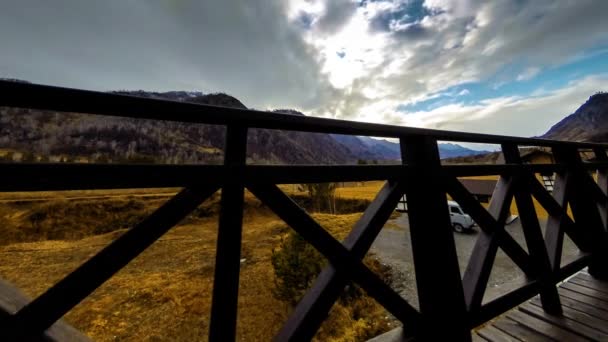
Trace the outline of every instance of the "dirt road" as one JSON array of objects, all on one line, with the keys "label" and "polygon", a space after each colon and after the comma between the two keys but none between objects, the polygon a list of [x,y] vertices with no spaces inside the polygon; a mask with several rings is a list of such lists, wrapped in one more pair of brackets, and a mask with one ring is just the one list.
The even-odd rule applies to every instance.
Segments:
[{"label": "dirt road", "polygon": [[[393,270],[393,287],[409,302],[418,308],[414,268],[411,249],[408,218],[407,214],[403,214],[397,218],[389,221],[388,228],[383,229],[370,250],[377,255],[382,262],[389,265]],[[488,300],[508,291],[520,284],[523,279],[523,274],[511,260],[499,249],[489,281],[484,300]],[[460,268],[462,274],[465,269],[478,236],[479,227],[475,227],[473,233],[454,233]],[[507,232],[527,251],[523,233],[519,219],[506,227]],[[569,239],[564,239],[564,252],[562,262],[570,260],[578,255],[578,250]],[[540,221],[543,232],[546,224],[545,220]]]}]

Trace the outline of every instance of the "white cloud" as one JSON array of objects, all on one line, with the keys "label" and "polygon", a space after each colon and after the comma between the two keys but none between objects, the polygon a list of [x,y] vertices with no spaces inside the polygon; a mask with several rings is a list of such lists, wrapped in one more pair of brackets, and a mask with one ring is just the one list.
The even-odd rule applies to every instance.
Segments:
[{"label": "white cloud", "polygon": [[518,81],[524,81],[529,80],[535,77],[541,70],[540,68],[536,67],[530,67],[526,69],[516,77],[517,82]]},{"label": "white cloud", "polygon": [[[602,14],[608,12],[608,1],[596,1],[586,0],[567,2],[544,0],[521,2],[499,0],[490,2],[468,1],[427,0],[424,5],[433,13],[415,22],[397,23],[391,18],[407,1],[369,2],[354,13],[351,21],[333,36],[309,35],[307,40],[316,50],[332,84],[339,89],[336,96],[321,104],[314,113],[318,115],[355,119],[368,118],[374,115],[368,109],[416,102],[430,98],[433,94],[444,93],[447,88],[466,83],[486,81],[508,66],[521,65],[523,68],[494,81],[498,92],[501,85],[518,80],[522,81],[538,76],[542,68],[556,66],[572,60],[585,50],[608,41],[608,26]],[[385,31],[371,28],[379,17],[389,22]],[[343,49],[347,57],[343,60],[334,56],[337,48]],[[585,20],[575,20],[571,18],[585,18]],[[383,100],[382,106],[376,103]]]},{"label": "white cloud", "polygon": [[464,89],[462,90],[456,95],[461,96],[465,96],[470,94],[470,91],[468,89]]},{"label": "white cloud", "polygon": [[[206,92],[225,91],[242,100],[246,105],[261,109],[272,107],[300,109],[314,115],[379,122],[402,123],[463,129],[476,127],[471,118],[493,117],[493,122],[508,121],[518,115],[499,108],[525,108],[523,99],[517,98],[488,100],[475,107],[455,105],[441,107],[431,113],[411,115],[404,121],[395,108],[401,104],[410,104],[441,95],[464,96],[468,90],[450,93],[449,88],[463,83],[486,81],[506,67],[516,65],[520,67],[502,79],[492,80],[498,85],[539,76],[541,71],[578,58],[591,48],[608,43],[608,1],[579,0],[575,1],[536,0],[532,1],[426,0],[423,8],[411,8],[419,2],[407,0],[382,1],[326,0],[177,1],[167,2],[135,1],[98,1],[58,0],[52,3],[23,0],[18,2],[0,2],[0,39],[3,49],[0,55],[0,76],[21,78],[36,82],[94,89],[149,89],[153,90],[200,89]],[[513,125],[481,125],[478,129],[513,130],[505,133],[521,134]],[[533,101],[557,95],[536,95]],[[555,107],[555,115],[562,115],[566,110]],[[584,98],[581,87],[577,99]],[[502,119],[491,113],[501,113]]]},{"label": "white cloud", "polygon": [[542,135],[554,124],[573,112],[593,94],[608,87],[608,74],[603,74],[574,81],[562,88],[552,91],[547,91],[531,97],[499,97],[485,100],[478,104],[474,105],[453,104],[437,108],[431,111],[402,114],[399,124],[418,127],[482,133],[511,135],[527,137]]},{"label": "white cloud", "polygon": [[[198,89],[207,92],[223,91],[235,96],[249,106],[262,109],[272,107],[318,108],[332,92],[313,49],[304,42],[299,28],[291,23],[286,13],[290,10],[283,1],[250,0],[198,1],[97,1],[59,0],[51,2],[32,0],[0,1],[0,40],[2,47],[0,58],[0,76],[20,78],[34,82],[100,90],[117,89],[182,90]],[[313,4],[308,10],[322,12],[323,7],[318,8]]]}]

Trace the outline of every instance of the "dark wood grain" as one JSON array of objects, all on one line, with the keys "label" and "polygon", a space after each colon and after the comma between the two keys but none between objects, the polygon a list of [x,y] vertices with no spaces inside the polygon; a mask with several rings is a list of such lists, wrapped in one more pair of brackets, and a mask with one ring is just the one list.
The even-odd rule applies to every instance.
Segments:
[{"label": "dark wood grain", "polygon": [[[540,307],[529,304],[524,304],[519,307],[519,310],[531,316],[535,317],[544,321],[551,325],[561,328],[573,334],[579,335],[585,338],[595,340],[608,340],[608,334],[571,319],[562,313],[562,314],[558,316],[547,313]],[[567,337],[563,337],[568,341]]]}]

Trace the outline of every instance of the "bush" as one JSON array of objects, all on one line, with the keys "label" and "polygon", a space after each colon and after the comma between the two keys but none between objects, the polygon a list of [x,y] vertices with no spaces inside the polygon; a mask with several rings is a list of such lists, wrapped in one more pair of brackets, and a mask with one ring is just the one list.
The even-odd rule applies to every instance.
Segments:
[{"label": "bush", "polygon": [[[382,307],[378,304],[356,285],[350,284],[345,289],[340,298],[333,307],[328,317],[316,335],[315,339],[325,341],[365,341],[388,330],[388,320]],[[324,257],[298,234],[291,231],[281,242],[280,246],[272,252],[271,260],[275,275],[275,287],[272,292],[276,298],[287,303],[292,310],[302,298],[327,263]],[[388,266],[383,265],[370,255],[364,259],[365,264],[375,273],[381,277],[386,283],[390,283],[390,270]]]},{"label": "bush", "polygon": [[277,299],[289,303],[292,307],[297,304],[320,272],[325,263],[325,261],[319,253],[297,233],[290,232],[287,238],[283,240],[279,249],[272,252],[271,260],[275,274],[275,286],[273,293]]}]

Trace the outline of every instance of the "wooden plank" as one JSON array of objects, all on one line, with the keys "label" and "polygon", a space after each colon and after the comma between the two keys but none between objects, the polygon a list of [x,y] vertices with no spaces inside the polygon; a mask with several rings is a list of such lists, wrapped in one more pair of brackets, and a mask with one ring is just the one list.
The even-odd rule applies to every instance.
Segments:
[{"label": "wooden plank", "polygon": [[[413,168],[406,188],[411,244],[422,325],[420,330],[421,338],[425,340],[435,340],[447,335],[456,340],[467,341],[471,340],[467,311],[454,239],[445,192],[441,178],[442,174],[437,141],[429,137],[405,137],[400,140],[402,160]],[[441,331],[436,329],[437,322],[443,322]]]},{"label": "wooden plank", "polygon": [[582,278],[578,276],[576,276],[569,279],[568,282],[574,284],[586,287],[604,293],[608,294],[608,287],[599,285],[595,282]]},{"label": "wooden plank", "polygon": [[541,334],[517,322],[505,317],[502,318],[493,323],[493,326],[505,333],[517,339],[524,341],[546,341],[550,339],[546,336]]},{"label": "wooden plank", "polygon": [[[581,302],[565,296],[560,293],[560,298],[563,307],[572,308],[570,309],[576,310],[605,321],[608,322],[608,313],[604,310],[595,307],[587,303]],[[540,302],[535,298],[531,300],[533,304],[539,303],[540,306]]]},{"label": "wooden plank", "polygon": [[509,342],[513,341],[513,337],[496,328],[490,324],[488,324],[482,328],[477,331],[477,335],[478,334],[487,340],[493,342]]},{"label": "wooden plank", "polygon": [[608,303],[599,300],[564,288],[558,288],[558,292],[560,296],[569,298],[583,303],[588,304],[596,308],[601,310],[608,311]]},{"label": "wooden plank", "polygon": [[[0,192],[17,191],[67,190],[171,187],[184,187],[202,184],[223,183],[229,179],[224,165],[170,165],[148,164],[89,164],[67,163],[0,163],[0,171],[10,182],[0,182]],[[246,165],[239,174],[247,182],[271,182],[277,184],[364,181],[398,179],[407,177],[409,165]],[[465,176],[479,174],[507,173],[515,171],[514,165],[450,165],[441,167],[446,175],[454,176]]]},{"label": "wooden plank", "polygon": [[[608,168],[603,168],[599,167],[601,168],[597,168],[597,184],[600,189],[604,195],[608,195]],[[608,205],[605,203],[601,204],[598,204],[598,209],[602,218],[603,223],[605,228],[608,228]],[[603,162],[608,162],[608,156],[605,148],[594,148],[594,154],[597,160]]]},{"label": "wooden plank", "polygon": [[608,265],[605,260],[608,260],[608,237],[605,231],[603,221],[597,206],[598,196],[601,196],[602,203],[605,203],[605,196],[583,166],[579,150],[574,146],[554,148],[554,153],[556,160],[569,166],[569,171],[572,177],[570,186],[577,190],[569,193],[569,202],[575,222],[580,229],[585,231],[591,245],[591,251],[592,255],[588,265],[589,272],[601,278],[608,278]]},{"label": "wooden plank", "polygon": [[608,340],[608,334],[602,332],[598,330],[571,319],[565,315],[560,316],[552,315],[546,312],[540,307],[528,303],[520,305],[519,310],[546,322],[557,326],[574,334],[576,334],[592,340]]},{"label": "wooden plank", "polygon": [[[535,275],[539,281],[540,285],[540,292],[541,300],[546,311],[556,314],[561,313],[561,306],[559,300],[559,296],[553,282],[553,277],[551,265],[543,237],[538,218],[529,189],[526,185],[525,179],[534,176],[531,174],[522,174],[517,179],[515,186],[514,196],[520,218],[525,240],[528,247],[530,258],[535,270]],[[517,144],[503,144],[502,148],[506,163],[523,164]]]},{"label": "wooden plank", "polygon": [[[574,309],[567,305],[563,305],[563,316],[572,320],[588,326],[606,334],[608,334],[608,321],[600,319],[585,312]],[[535,306],[540,309],[542,308],[539,300],[535,300],[530,301],[530,305]],[[565,297],[561,297],[562,301]]]},{"label": "wooden plank", "polygon": [[487,340],[475,333],[472,333],[471,338],[472,342],[486,342]]},{"label": "wooden plank", "polygon": [[580,272],[576,275],[581,279],[584,279],[589,282],[593,283],[595,288],[600,289],[608,289],[608,281],[597,279],[585,272]]},{"label": "wooden plank", "polygon": [[566,282],[561,284],[560,287],[566,289],[576,292],[580,293],[587,296],[592,297],[598,300],[608,303],[608,294],[586,287],[575,284],[570,282]]},{"label": "wooden plank", "polygon": [[562,328],[535,317],[521,311],[513,310],[507,313],[507,317],[543,335],[559,341],[580,342],[588,341],[588,339],[572,333]]},{"label": "wooden plank", "polygon": [[[0,321],[7,318],[29,303],[30,299],[14,286],[0,277]],[[56,322],[48,329],[44,333],[40,339],[34,339],[34,341],[55,342],[61,341],[80,342],[91,342],[92,340],[81,332],[65,322],[62,318]]]},{"label": "wooden plank", "polygon": [[251,110],[206,105],[108,93],[26,83],[11,82],[1,80],[0,85],[0,106],[42,109],[67,112],[88,113],[122,117],[228,125],[234,124],[262,128],[329,133],[392,137],[420,135],[433,136],[438,140],[499,144],[504,143],[515,143],[534,146],[553,146],[606,147],[602,144],[559,141],[554,140],[514,137],[474,133],[456,132],[359,122],[306,116],[289,115]]},{"label": "wooden plank", "polygon": [[234,341],[236,337],[236,331],[241,252],[243,208],[244,202],[244,184],[242,179],[239,175],[240,168],[245,164],[246,158],[247,134],[248,130],[245,126],[228,126],[226,134],[226,151],[224,157],[224,165],[232,181],[223,185],[221,193],[219,218],[212,299],[209,326],[209,341],[213,342],[226,341]]}]

